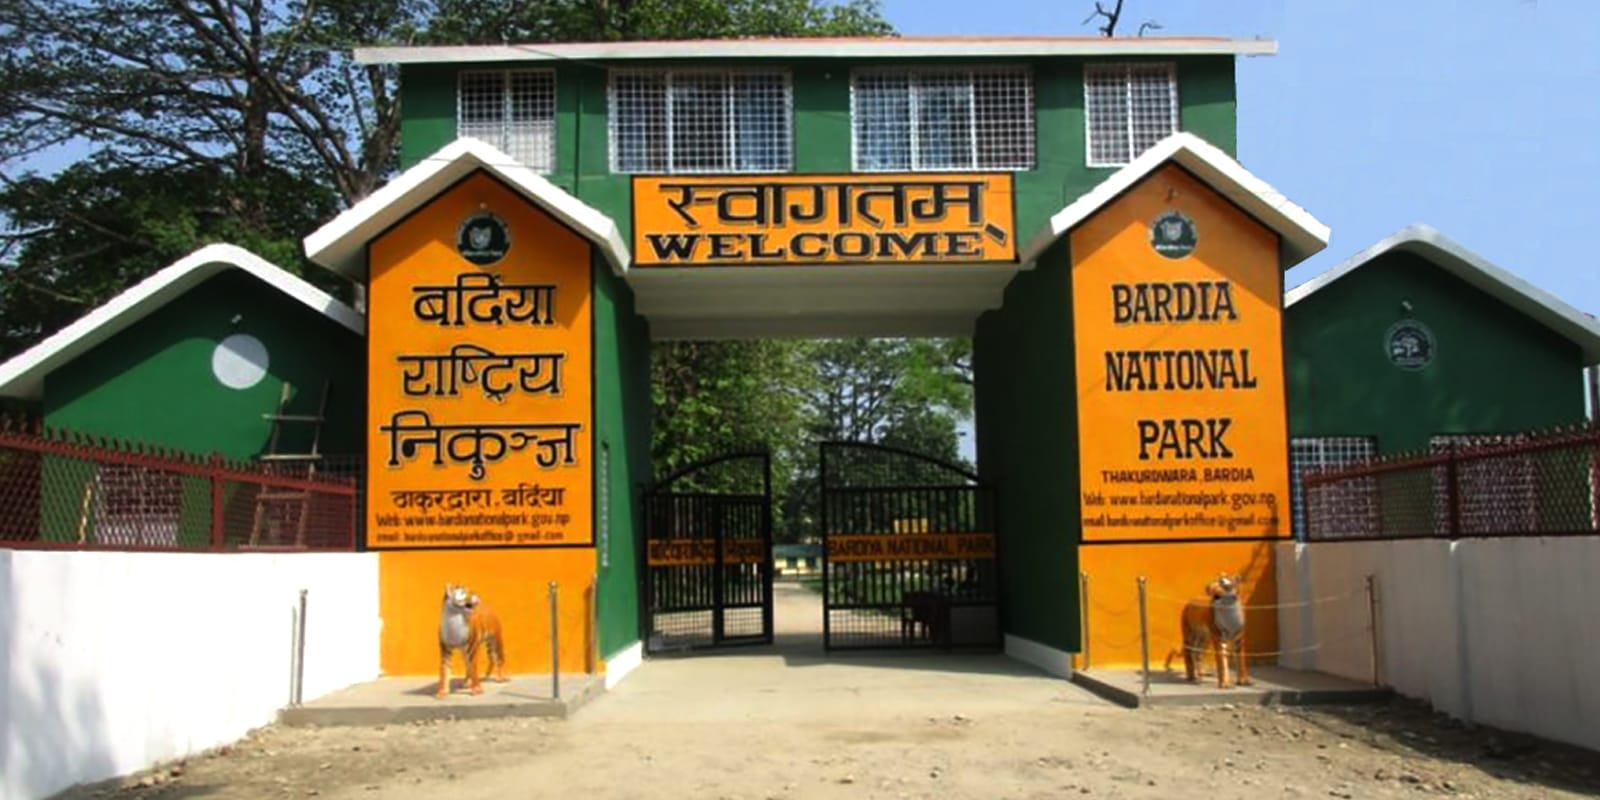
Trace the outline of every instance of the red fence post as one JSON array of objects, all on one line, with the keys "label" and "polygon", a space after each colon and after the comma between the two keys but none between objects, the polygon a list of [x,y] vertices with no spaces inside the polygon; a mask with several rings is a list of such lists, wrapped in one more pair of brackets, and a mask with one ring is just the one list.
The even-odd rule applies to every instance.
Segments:
[{"label": "red fence post", "polygon": [[208,463],[208,468],[211,492],[211,550],[221,552],[224,548],[224,514],[223,483],[221,458],[219,454],[213,452]]}]

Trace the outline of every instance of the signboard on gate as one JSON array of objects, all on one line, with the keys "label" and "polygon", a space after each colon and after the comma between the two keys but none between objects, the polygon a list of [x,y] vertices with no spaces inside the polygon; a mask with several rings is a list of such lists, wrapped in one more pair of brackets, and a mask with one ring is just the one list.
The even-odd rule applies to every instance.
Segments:
[{"label": "signboard on gate", "polygon": [[588,545],[592,539],[591,275],[589,243],[500,182],[482,173],[454,186],[371,243],[368,348],[367,547],[374,548]]},{"label": "signboard on gate", "polygon": [[1014,262],[1016,258],[1012,175],[1008,173],[884,174],[721,176],[636,176],[633,181],[633,245],[635,266],[720,266],[825,264]]},{"label": "signboard on gate", "polygon": [[1289,534],[1286,402],[1282,365],[1281,292],[1277,236],[1181,169],[1169,166],[1152,174],[1071,232],[1073,312],[1076,352],[1083,541],[1284,537]]}]

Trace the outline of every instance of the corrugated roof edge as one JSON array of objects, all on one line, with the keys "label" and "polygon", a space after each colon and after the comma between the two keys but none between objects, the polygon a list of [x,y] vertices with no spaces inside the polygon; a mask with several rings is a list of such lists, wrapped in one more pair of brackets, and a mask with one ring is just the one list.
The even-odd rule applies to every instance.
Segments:
[{"label": "corrugated roof edge", "polygon": [[923,37],[816,37],[717,39],[396,47],[353,47],[353,59],[360,64],[450,63],[503,61],[606,60],[748,58],[877,58],[1153,55],[1275,55],[1278,48],[1276,40],[1215,37],[1056,37],[1004,36],[994,37],[931,36]]},{"label": "corrugated roof edge", "polygon": [[1285,294],[1285,309],[1309,297],[1357,269],[1392,251],[1411,252],[1518,310],[1579,347],[1586,366],[1600,364],[1600,321],[1512,273],[1490,262],[1426,223],[1414,223],[1365,248],[1334,267],[1296,286]]},{"label": "corrugated roof edge", "polygon": [[243,248],[230,244],[210,244],[159,270],[28,349],[0,365],[0,395],[32,400],[39,398],[45,375],[153,312],[202,281],[228,269],[242,270],[357,334],[365,335],[365,321],[359,312],[293,274]]}]

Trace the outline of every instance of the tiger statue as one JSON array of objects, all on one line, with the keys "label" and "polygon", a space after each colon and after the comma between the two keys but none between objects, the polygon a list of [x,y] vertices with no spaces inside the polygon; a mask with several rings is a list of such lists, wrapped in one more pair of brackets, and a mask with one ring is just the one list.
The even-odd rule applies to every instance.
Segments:
[{"label": "tiger statue", "polygon": [[[1251,685],[1244,648],[1245,611],[1238,594],[1239,576],[1223,574],[1206,586],[1205,597],[1190,600],[1181,611],[1181,624],[1183,643],[1181,650],[1184,659],[1186,680],[1192,683],[1199,682],[1202,670],[1202,660],[1206,651],[1215,646],[1218,688],[1232,688],[1229,672],[1230,650],[1238,665],[1237,685]],[[1174,650],[1167,655],[1166,668],[1171,671],[1173,660],[1180,651]]]},{"label": "tiger statue", "polygon": [[479,649],[484,651],[488,660],[484,674],[499,682],[505,682],[503,642],[502,630],[498,616],[481,602],[481,598],[463,585],[446,584],[442,605],[439,635],[440,657],[440,674],[436,697],[443,698],[449,694],[449,669],[453,651],[460,650],[463,657],[467,687],[472,696],[483,693],[476,666]]}]

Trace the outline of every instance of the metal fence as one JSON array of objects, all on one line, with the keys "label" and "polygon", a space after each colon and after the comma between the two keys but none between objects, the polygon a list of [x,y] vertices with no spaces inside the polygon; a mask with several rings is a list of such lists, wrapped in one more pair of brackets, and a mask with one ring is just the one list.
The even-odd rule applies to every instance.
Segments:
[{"label": "metal fence", "polygon": [[307,466],[234,462],[44,428],[39,423],[0,417],[0,546],[13,548],[165,551],[352,550],[359,527],[359,462],[334,463],[311,474]]},{"label": "metal fence", "polygon": [[1526,433],[1472,441],[1438,440],[1435,452],[1395,456],[1338,468],[1303,472],[1306,538],[1311,541],[1431,538],[1592,535],[1600,532],[1600,427],[1588,426],[1569,429]]}]

